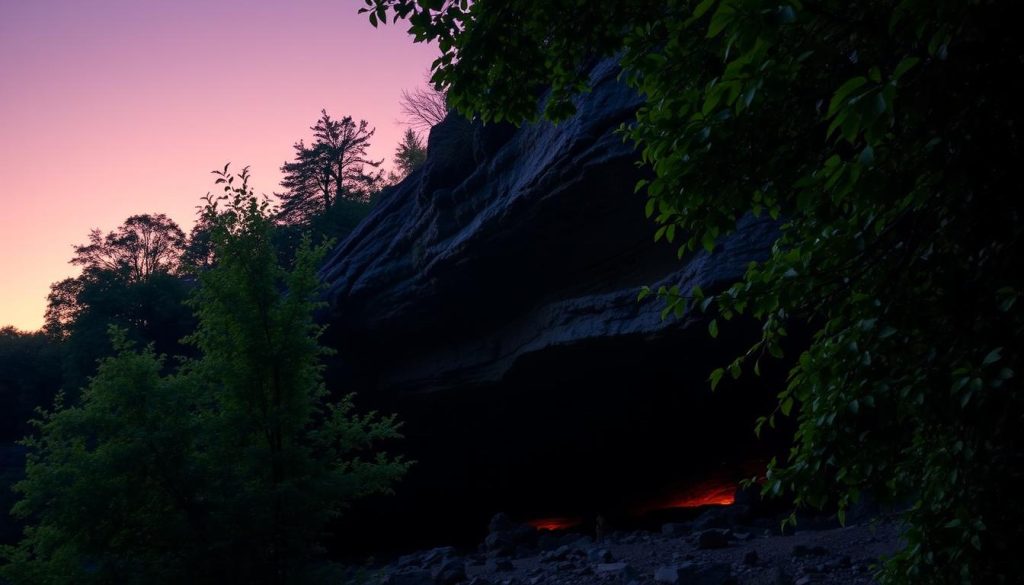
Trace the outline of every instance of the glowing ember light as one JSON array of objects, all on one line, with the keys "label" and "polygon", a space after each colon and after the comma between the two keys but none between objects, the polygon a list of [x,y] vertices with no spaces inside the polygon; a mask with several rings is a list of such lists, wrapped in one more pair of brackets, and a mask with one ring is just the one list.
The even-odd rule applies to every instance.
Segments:
[{"label": "glowing ember light", "polygon": [[724,506],[733,504],[735,500],[736,483],[721,479],[716,479],[703,482],[675,494],[654,501],[637,510],[642,514],[658,510],[664,510],[686,508],[694,508],[704,506]]},{"label": "glowing ember light", "polygon": [[565,518],[558,517],[554,518],[545,518],[526,521],[528,524],[539,530],[553,531],[558,530],[563,530],[571,528],[581,524],[581,520],[577,518]]},{"label": "glowing ember light", "polygon": [[691,491],[676,499],[670,501],[663,506],[666,508],[691,508],[710,505],[730,505],[734,503],[736,487],[731,484],[724,485],[710,486],[705,485]]}]

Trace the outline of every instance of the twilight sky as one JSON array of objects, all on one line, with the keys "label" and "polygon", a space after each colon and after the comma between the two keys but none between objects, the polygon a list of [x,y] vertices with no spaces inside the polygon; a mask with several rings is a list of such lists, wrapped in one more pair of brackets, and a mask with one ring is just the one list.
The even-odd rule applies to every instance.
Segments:
[{"label": "twilight sky", "polygon": [[200,196],[214,187],[210,171],[230,161],[236,170],[250,164],[257,193],[278,190],[279,166],[291,156],[293,142],[307,137],[322,107],[335,117],[350,115],[377,128],[370,154],[390,160],[402,132],[398,103],[400,91],[420,86],[437,49],[413,44],[402,23],[374,30],[357,10],[363,3],[356,0],[0,0],[0,324],[31,330],[41,326],[49,284],[77,273],[69,263],[73,244],[84,242],[91,227],[111,231],[131,214],[164,212],[189,231]]}]

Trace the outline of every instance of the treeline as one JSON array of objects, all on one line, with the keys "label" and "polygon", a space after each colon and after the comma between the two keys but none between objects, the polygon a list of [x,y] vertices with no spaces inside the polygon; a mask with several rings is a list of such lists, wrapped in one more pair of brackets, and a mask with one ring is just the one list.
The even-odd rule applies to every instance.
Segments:
[{"label": "treeline", "polygon": [[[7,326],[0,334],[0,442],[11,442],[23,436],[35,407],[50,405],[60,387],[73,397],[96,371],[99,360],[113,352],[107,330],[111,324],[123,328],[128,338],[142,344],[152,344],[157,354],[188,355],[191,349],[179,341],[194,329],[195,319],[186,301],[196,284],[196,275],[212,266],[211,226],[201,214],[189,234],[164,214],[133,215],[111,232],[91,231],[85,243],[74,246],[70,263],[81,268],[81,274],[53,283],[47,302],[44,328],[39,332],[23,332]],[[311,130],[314,138],[308,143],[302,139],[294,144],[294,158],[281,166],[283,191],[274,194],[279,203],[272,215],[271,237],[281,260],[288,265],[305,236],[315,244],[345,238],[368,213],[377,197],[421,165],[426,160],[426,147],[420,133],[441,120],[446,112],[443,94],[430,90],[403,92],[402,105],[408,123],[419,130],[408,129],[396,149],[391,171],[385,172],[380,161],[366,155],[375,131],[365,120],[356,121],[347,116],[335,120],[324,109]]]},{"label": "treeline", "polygon": [[[189,234],[163,213],[133,215],[109,233],[93,229],[69,260],[82,271],[51,286],[42,331],[0,330],[0,521],[0,565],[0,583],[176,582],[292,582],[310,576],[308,561],[327,525],[351,499],[386,490],[405,472],[405,462],[373,451],[376,442],[399,436],[394,418],[354,414],[348,396],[330,403],[320,375],[319,327],[310,321],[318,293],[317,264],[331,243],[347,236],[368,213],[377,198],[424,162],[427,151],[420,134],[409,129],[398,146],[390,173],[366,154],[375,131],[365,120],[334,119],[324,110],[312,128],[312,142],[297,141],[293,159],[284,163],[276,207],[251,193],[248,172],[215,171],[223,196],[208,196]],[[441,93],[419,92],[402,98],[435,100],[433,125],[446,114]],[[24,533],[10,521],[12,483],[18,495],[12,514],[26,527]]]},{"label": "treeline", "polygon": [[[3,330],[0,348],[49,379],[21,378],[21,390],[52,389],[60,357],[53,347],[69,343],[83,366],[85,354],[101,356],[80,391],[58,393],[52,405],[38,411],[31,435],[21,443],[29,450],[24,477],[14,487],[19,498],[11,513],[27,525],[17,545],[0,547],[0,583],[293,583],[326,578],[331,566],[317,561],[318,545],[335,518],[355,499],[390,490],[409,464],[379,449],[380,442],[400,437],[395,417],[354,413],[351,395],[331,398],[322,380],[321,357],[328,351],[317,343],[323,328],[312,321],[319,300],[318,267],[332,240],[315,244],[307,231],[297,246],[283,254],[277,243],[278,214],[249,188],[247,170],[235,177],[226,166],[217,179],[224,195],[208,195],[197,228],[204,238],[187,238],[165,215],[134,216],[108,235],[93,231],[87,244],[76,246],[73,263],[83,265],[83,275],[54,285],[45,333],[27,334]],[[203,254],[190,256],[191,244],[203,242]]]}]

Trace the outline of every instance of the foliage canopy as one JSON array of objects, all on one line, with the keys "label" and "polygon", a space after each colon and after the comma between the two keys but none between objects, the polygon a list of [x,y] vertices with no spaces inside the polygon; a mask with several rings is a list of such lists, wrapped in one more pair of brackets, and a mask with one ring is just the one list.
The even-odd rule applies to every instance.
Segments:
[{"label": "foliage canopy", "polygon": [[485,121],[563,119],[573,114],[575,96],[587,89],[587,65],[597,58],[617,55],[626,81],[645,98],[633,123],[622,126],[623,135],[634,142],[653,177],[636,186],[648,196],[647,214],[659,224],[655,237],[679,246],[679,254],[710,253],[743,214],[768,215],[782,226],[769,258],[750,265],[742,281],[721,291],[665,289],[657,292],[677,314],[694,307],[713,313],[710,331],[716,335],[720,321],[750,314],[763,322],[763,336],[747,353],[709,375],[713,387],[727,374],[758,373],[762,359],[782,357],[781,341],[793,323],[810,324],[814,333],[794,364],[776,410],[756,424],[774,426],[776,416],[796,416],[797,428],[789,459],[769,465],[765,492],[793,492],[797,504],[844,510],[864,492],[911,502],[905,548],[883,568],[886,583],[1008,583],[1024,572],[1024,561],[1008,547],[1024,540],[1023,467],[1024,400],[1019,381],[1024,320],[1018,300],[1024,288],[1021,209],[1015,170],[1020,160],[1022,56],[1014,2],[973,0],[795,1],[781,4],[762,0],[510,1],[363,0],[372,25],[407,19],[416,41],[436,41],[443,54],[435,61],[433,80],[456,109]]}]

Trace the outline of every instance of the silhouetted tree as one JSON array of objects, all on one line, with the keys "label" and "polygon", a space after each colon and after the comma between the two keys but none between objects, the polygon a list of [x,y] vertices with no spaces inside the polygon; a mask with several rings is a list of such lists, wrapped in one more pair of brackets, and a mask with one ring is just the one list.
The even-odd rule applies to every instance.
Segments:
[{"label": "silhouetted tree", "polygon": [[82,301],[86,287],[92,287],[91,291],[117,283],[123,286],[144,282],[156,275],[174,275],[178,273],[185,248],[185,236],[179,226],[164,214],[143,214],[129,217],[121,226],[105,235],[98,229],[91,230],[88,244],[75,245],[71,264],[82,266],[83,270],[80,276],[63,280],[51,286],[44,328],[47,332],[58,337],[65,337],[70,326],[87,306]]},{"label": "silhouetted tree", "polygon": [[[2,327],[0,331],[0,443],[20,439],[29,429],[27,423],[36,407],[50,405],[61,383],[60,346],[41,332],[24,332],[11,327]],[[6,487],[0,484],[0,490],[6,491]]]},{"label": "silhouetted tree", "polygon": [[377,170],[383,161],[374,161],[368,158],[366,151],[375,132],[364,119],[356,123],[349,115],[335,121],[322,109],[322,116],[311,129],[314,133],[314,142],[308,146],[301,140],[294,145],[295,157],[293,161],[284,163],[281,169],[285,176],[280,185],[287,190],[278,195],[282,202],[278,218],[285,223],[308,223],[316,216],[329,210],[338,199],[368,200],[376,184],[384,172]]},{"label": "silhouetted tree", "polygon": [[185,244],[184,234],[178,226],[163,214],[131,216],[117,229],[103,236],[99,230],[91,231],[88,244],[74,246],[74,255],[70,262],[84,268],[79,276],[65,279],[52,285],[45,315],[44,331],[52,337],[66,341],[63,364],[65,389],[74,391],[81,387],[95,371],[97,360],[111,353],[107,328],[112,323],[127,330],[132,339],[146,343],[154,343],[160,352],[180,352],[179,339],[191,331],[193,320],[184,302],[190,286],[178,276]]},{"label": "silhouetted tree", "polygon": [[214,252],[211,237],[211,231],[212,227],[201,213],[189,234],[181,260],[182,269],[194,272],[212,267],[214,259]]},{"label": "silhouetted tree", "polygon": [[74,246],[75,256],[71,259],[72,264],[83,266],[87,270],[105,270],[123,274],[129,281],[138,282],[157,272],[173,273],[178,269],[185,244],[185,235],[177,224],[163,214],[132,215],[116,230],[104,235],[97,229],[91,230],[88,244]]},{"label": "silhouetted tree", "polygon": [[396,166],[399,170],[398,177],[402,177],[406,176],[425,162],[427,153],[426,148],[422,141],[412,129],[407,129],[400,144],[396,150],[395,157]]},{"label": "silhouetted tree", "polygon": [[0,331],[0,545],[16,542],[20,536],[21,528],[7,513],[15,503],[15,495],[11,489],[12,485],[24,477],[21,448],[13,443],[27,434],[31,428],[29,422],[37,408],[51,406],[61,384],[61,345],[41,332],[24,332],[11,327],[2,327]]}]

